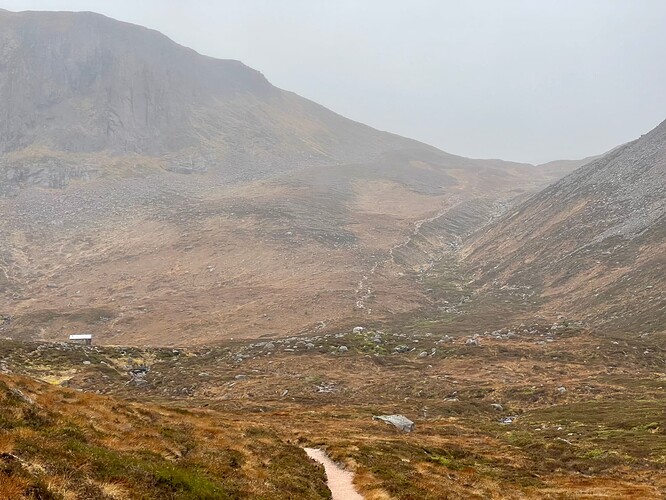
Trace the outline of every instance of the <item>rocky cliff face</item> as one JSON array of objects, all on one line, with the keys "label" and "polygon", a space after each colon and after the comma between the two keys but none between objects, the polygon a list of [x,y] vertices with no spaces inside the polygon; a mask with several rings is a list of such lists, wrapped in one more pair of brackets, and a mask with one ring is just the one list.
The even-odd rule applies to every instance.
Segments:
[{"label": "rocky cliff face", "polygon": [[636,326],[653,329],[666,328],[666,121],[652,131],[639,139],[616,149],[576,171],[532,198],[486,231],[475,236],[467,250],[467,260],[475,267],[481,283],[489,287],[515,287],[528,286],[539,290],[546,309],[591,317],[619,327]]},{"label": "rocky cliff face", "polygon": [[262,75],[239,62],[209,59],[178,45],[159,33],[90,13],[11,13],[3,11],[0,17],[0,152],[10,152],[38,144],[60,151],[93,152],[108,149],[116,151],[156,154],[174,150],[196,143],[192,128],[192,110],[214,104],[215,99],[230,98],[244,92],[263,99],[277,92]]},{"label": "rocky cliff face", "polygon": [[[252,176],[306,166],[365,161],[385,152],[409,148],[437,151],[425,145],[376,130],[344,118],[299,96],[275,88],[258,72],[237,61],[212,59],[180,46],[158,32],[91,13],[0,12],[0,153],[2,160],[0,179],[17,187],[16,179],[35,179],[37,185],[53,184],[44,180],[44,171],[47,178],[68,178],[71,173],[53,170],[55,164],[86,161],[100,163],[99,156],[133,156],[127,163],[152,161],[154,166],[177,172],[251,172]],[[101,176],[112,167],[102,161]]]}]

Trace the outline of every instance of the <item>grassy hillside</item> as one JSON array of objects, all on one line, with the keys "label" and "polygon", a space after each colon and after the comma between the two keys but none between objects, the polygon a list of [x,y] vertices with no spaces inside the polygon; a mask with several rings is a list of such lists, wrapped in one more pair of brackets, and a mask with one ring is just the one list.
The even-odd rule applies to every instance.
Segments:
[{"label": "grassy hillside", "polygon": [[21,377],[0,376],[0,498],[11,500],[22,498],[55,499],[83,498],[108,499],[147,499],[298,498],[327,498],[323,472],[308,459],[299,447],[282,442],[261,426],[223,418],[220,414],[197,410],[177,409],[133,403],[51,386]]}]

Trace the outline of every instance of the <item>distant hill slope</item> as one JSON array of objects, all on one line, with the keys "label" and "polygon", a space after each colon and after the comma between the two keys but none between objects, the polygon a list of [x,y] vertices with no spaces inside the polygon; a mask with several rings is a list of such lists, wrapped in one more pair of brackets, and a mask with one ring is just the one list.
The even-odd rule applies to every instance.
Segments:
[{"label": "distant hill slope", "polygon": [[419,308],[427,298],[412,274],[431,265],[449,246],[560,176],[543,167],[504,161],[465,158],[349,120],[315,103],[272,86],[261,74],[237,61],[211,59],[181,46],[155,31],[89,13],[0,11],[0,319],[0,332],[16,338],[64,339],[71,331],[92,330],[101,342],[154,344],[205,343],[229,337],[276,335],[381,319]]},{"label": "distant hill slope", "polygon": [[537,194],[493,225],[473,238],[466,250],[466,259],[475,269],[481,283],[488,288],[511,288],[530,287],[539,292],[542,309],[589,318],[610,328],[621,328],[629,331],[662,330],[666,328],[666,121],[649,133],[634,141],[617,148],[588,164]]},{"label": "distant hill slope", "polygon": [[507,168],[518,164],[464,158],[443,152],[419,142],[377,130],[345,118],[317,104],[271,85],[262,74],[235,60],[220,60],[204,56],[171,41],[159,32],[92,13],[54,12],[11,12],[0,9],[0,178],[5,177],[5,191],[11,184],[33,184],[60,188],[74,178],[88,179],[100,175],[135,173],[160,167],[182,173],[214,171],[229,176],[251,177],[305,166],[368,162],[387,152],[407,150],[424,152],[442,166]]}]

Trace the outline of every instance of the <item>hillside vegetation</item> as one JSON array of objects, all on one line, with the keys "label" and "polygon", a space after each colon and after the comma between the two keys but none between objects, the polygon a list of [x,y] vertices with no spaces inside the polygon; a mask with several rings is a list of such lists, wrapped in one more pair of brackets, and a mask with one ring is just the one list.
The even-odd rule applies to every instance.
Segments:
[{"label": "hillside vegetation", "polygon": [[[368,499],[515,498],[588,498],[607,495],[638,499],[660,498],[666,490],[662,469],[666,459],[665,413],[663,404],[665,336],[654,334],[635,339],[588,331],[566,320],[557,324],[513,325],[473,336],[439,336],[414,326],[411,332],[371,330],[228,344],[197,349],[112,348],[1,341],[6,386],[19,388],[34,404],[9,391],[2,403],[8,431],[3,452],[14,455],[12,470],[4,479],[28,495],[32,484],[45,484],[52,492],[85,491],[83,487],[118,489],[117,498],[141,498],[188,497],[192,491],[214,492],[221,498],[327,498],[320,469],[309,463],[301,447],[320,447],[354,473],[356,486]],[[372,419],[373,415],[400,413],[416,422],[415,432],[405,434]],[[30,382],[17,376],[32,376],[46,382]],[[39,474],[27,464],[42,465]]]},{"label": "hillside vegetation", "polygon": [[666,121],[649,133],[600,157],[517,206],[494,224],[479,232],[469,241],[463,253],[466,264],[479,282],[474,285],[488,294],[507,289],[540,297],[540,311],[577,317],[608,329],[641,332],[666,330]]},{"label": "hillside vegetation", "polygon": [[11,500],[22,498],[53,499],[83,498],[90,499],[153,498],[158,499],[287,498],[325,498],[329,495],[322,470],[309,461],[300,448],[281,441],[262,428],[206,411],[162,407],[128,402],[51,386],[21,377],[10,377],[2,375],[0,383],[0,498]]}]

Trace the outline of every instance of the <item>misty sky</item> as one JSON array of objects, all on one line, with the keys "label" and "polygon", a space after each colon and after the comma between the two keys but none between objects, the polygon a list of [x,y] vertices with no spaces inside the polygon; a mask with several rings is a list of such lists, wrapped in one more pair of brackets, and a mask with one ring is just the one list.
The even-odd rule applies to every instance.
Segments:
[{"label": "misty sky", "polygon": [[299,93],[355,120],[432,144],[446,151],[465,156],[539,162],[563,158],[578,158],[604,151],[645,133],[666,118],[666,0],[489,0],[485,1],[395,0],[0,0],[0,8],[15,10],[91,10],[161,31],[176,41],[213,57],[238,59],[265,74],[274,85]]}]

